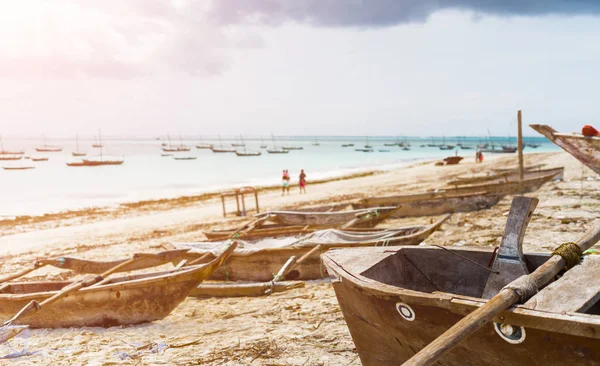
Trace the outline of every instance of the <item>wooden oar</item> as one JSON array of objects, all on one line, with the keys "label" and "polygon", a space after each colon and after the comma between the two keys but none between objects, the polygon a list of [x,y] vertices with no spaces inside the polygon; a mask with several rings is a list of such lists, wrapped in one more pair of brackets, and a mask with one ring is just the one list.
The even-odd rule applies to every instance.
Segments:
[{"label": "wooden oar", "polygon": [[140,259],[138,258],[133,258],[124,262],[97,276],[91,276],[75,282],[65,287],[60,291],[54,295],[40,303],[34,300],[33,300],[25,306],[12,318],[4,323],[4,327],[0,331],[0,341],[3,342],[13,337],[27,327],[20,326],[15,328],[11,327],[12,323],[21,318],[33,312],[36,312],[64,297],[69,294],[102,281],[106,277],[123,267]]},{"label": "wooden oar", "polygon": [[[559,255],[554,254],[546,262],[529,275],[523,276],[512,282],[493,297],[485,304],[462,319],[406,362],[404,366],[427,365],[432,364],[448,351],[457,345],[464,339],[473,333],[499,313],[509,308],[518,301],[525,302],[528,292],[528,287],[534,286],[538,289],[542,287],[564,269],[567,263],[565,259]],[[580,249],[581,253],[590,248],[600,240],[600,222],[597,222],[585,235],[578,240],[576,244]]]},{"label": "wooden oar", "polygon": [[39,262],[36,262],[33,267],[27,268],[14,274],[8,275],[4,277],[0,278],[0,284],[23,276],[37,269],[41,268],[46,265]]}]

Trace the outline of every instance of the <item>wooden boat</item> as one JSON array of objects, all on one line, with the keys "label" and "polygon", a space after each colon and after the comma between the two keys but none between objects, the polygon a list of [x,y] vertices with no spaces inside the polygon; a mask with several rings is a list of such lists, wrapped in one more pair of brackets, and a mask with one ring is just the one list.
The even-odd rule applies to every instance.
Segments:
[{"label": "wooden boat", "polygon": [[374,150],[370,148],[358,148],[356,149],[355,150],[355,151],[360,152],[366,152],[364,153],[374,152]]},{"label": "wooden boat", "polygon": [[343,144],[340,146],[345,147],[352,147],[355,145],[351,143],[347,144]]},{"label": "wooden boat", "polygon": [[118,160],[110,160],[100,159],[102,160],[83,159],[82,161],[74,162],[67,163],[67,166],[72,167],[92,167],[103,166],[120,165],[124,163],[124,159]]},{"label": "wooden boat", "polygon": [[[493,169],[493,172],[498,173],[505,173],[507,172],[518,173],[518,167],[513,167],[515,168],[501,168]],[[529,166],[525,166],[524,169],[527,173],[527,171],[540,170],[547,165],[542,163],[543,164],[538,164]]]},{"label": "wooden boat", "polygon": [[64,149],[62,147],[50,146],[46,144],[46,140],[44,135],[43,138],[43,146],[34,149],[38,152],[60,152]]},{"label": "wooden boat", "polygon": [[12,161],[21,160],[22,158],[22,156],[16,156],[0,155],[0,161]]},{"label": "wooden boat", "polygon": [[25,153],[22,151],[10,151],[4,150],[3,139],[1,134],[0,136],[0,160],[14,160],[12,159],[2,159],[3,156],[8,155],[22,155]]},{"label": "wooden boat", "polygon": [[529,126],[539,133],[543,135],[588,167],[598,174],[600,174],[600,137],[588,137],[578,133],[560,133],[547,125],[540,125],[534,124]]},{"label": "wooden boat", "polygon": [[[481,307],[493,304],[487,301],[516,278],[531,273],[549,259],[549,254],[522,254],[521,247],[526,224],[510,220],[514,217],[512,207],[503,241],[498,255],[488,250],[420,246],[416,247],[336,249],[322,255],[323,263],[333,278],[332,282],[338,301],[363,365],[401,365],[461,320]],[[600,322],[597,277],[600,266],[600,256],[587,256],[559,279],[518,303],[493,317],[491,324],[485,324],[441,356],[435,364],[464,366],[483,365],[600,365]]]},{"label": "wooden boat", "polygon": [[260,156],[262,155],[261,152],[257,151],[258,152],[245,152],[247,151],[242,152],[236,151],[236,155],[242,157],[247,157]]},{"label": "wooden boat", "polygon": [[544,184],[554,179],[557,173],[550,173],[541,176],[523,180],[522,182],[507,182],[460,186],[446,189],[435,192],[417,194],[363,198],[352,204],[354,209],[359,209],[382,206],[401,206],[389,216],[393,218],[439,215],[446,213],[467,212],[491,208],[505,195],[532,192],[538,189]]},{"label": "wooden boat", "polygon": [[504,148],[496,149],[494,145],[490,148],[481,149],[481,152],[488,153],[492,153],[494,154],[499,153],[497,154],[504,153],[515,153],[517,149],[515,148]]},{"label": "wooden boat", "polygon": [[347,211],[327,212],[284,211],[273,211],[257,214],[257,218],[268,217],[268,221],[284,225],[304,225],[327,226],[332,227],[342,225],[359,218],[361,223],[360,225],[354,225],[354,227],[372,227],[386,218],[399,208],[395,207],[380,207],[373,209],[360,209]]},{"label": "wooden boat", "polygon": [[26,170],[35,169],[35,167],[33,166],[20,166],[18,167],[1,167],[5,170]]},{"label": "wooden boat", "polygon": [[197,158],[198,157],[192,156],[180,157],[176,156],[175,155],[174,160],[196,160]]},{"label": "wooden boat", "polygon": [[[229,256],[235,248],[235,243],[209,263],[181,268],[177,270],[130,276],[111,279],[106,283],[83,288],[45,307],[38,313],[18,321],[14,324],[26,324],[33,328],[51,328],[97,326],[108,327],[112,326],[136,324],[163,319],[184,300],[186,296],[217,269]],[[34,299],[39,302],[52,296],[71,282],[25,282],[23,283],[8,283],[0,286],[0,319],[8,319]]]},{"label": "wooden boat", "polygon": [[[447,183],[449,185],[465,185],[477,183],[489,183],[514,182],[518,182],[519,178],[519,172],[512,169],[509,170],[501,171],[490,175],[459,178]],[[544,169],[537,170],[533,169],[525,170],[524,175],[524,179],[531,179],[537,177],[545,176],[550,174],[554,174],[552,178],[554,180],[562,180],[564,175],[564,167],[558,167],[560,168]]]},{"label": "wooden boat", "polygon": [[88,155],[84,152],[80,152],[79,148],[79,144],[78,135],[76,135],[76,151],[72,152],[72,156],[75,157],[80,157]]},{"label": "wooden boat", "polygon": [[289,152],[289,150],[279,149],[269,149],[266,151],[270,154],[288,154]]},{"label": "wooden boat", "polygon": [[31,160],[35,162],[49,161],[48,160],[50,159],[47,157],[42,157],[36,158],[32,157]]},{"label": "wooden boat", "polygon": [[213,153],[236,153],[236,151],[235,149],[225,148],[220,148],[212,147],[211,149]]},{"label": "wooden boat", "polygon": [[270,281],[257,283],[256,282],[244,283],[231,282],[223,283],[210,283],[202,284],[190,292],[189,296],[203,298],[226,297],[252,297],[263,296],[268,294],[277,293],[298,288],[302,288],[306,285],[304,281],[292,281],[272,282]]},{"label": "wooden boat", "polygon": [[99,129],[98,132],[98,136],[97,141],[95,137],[95,141],[92,145],[93,148],[103,148],[104,145],[103,144],[101,138],[101,133]]},{"label": "wooden boat", "polygon": [[163,152],[188,152],[192,149],[190,147],[183,144],[182,140],[180,135],[180,145],[176,146],[172,145],[171,143],[170,136],[168,136],[168,140],[169,140],[168,146],[164,147],[162,147]]},{"label": "wooden boat", "polygon": [[464,158],[461,156],[451,156],[443,159],[446,165],[455,165],[460,163]]},{"label": "wooden boat", "polygon": [[378,149],[378,152],[390,152],[390,150],[386,149]]},{"label": "wooden boat", "polygon": [[303,147],[301,146],[283,146],[282,149],[285,150],[303,150]]},{"label": "wooden boat", "polygon": [[[249,281],[272,281],[274,273],[278,272],[291,256],[299,258],[313,250],[312,254],[300,265],[285,276],[285,280],[305,280],[320,279],[328,276],[323,270],[318,254],[337,247],[351,247],[405,245],[417,245],[426,239],[442,225],[449,216],[445,216],[432,224],[423,226],[416,226],[391,229],[387,231],[392,236],[386,236],[385,231],[378,230],[357,232],[343,230],[338,232],[356,239],[336,242],[319,238],[319,234],[309,237],[296,238],[293,245],[284,247],[256,248],[251,248],[252,244],[247,245],[249,249],[237,249],[223,266],[214,273],[210,278],[216,280]],[[203,260],[209,260],[215,257],[211,250],[194,247],[206,243],[171,243],[172,247],[178,249],[192,249],[185,255],[188,260],[196,259],[205,256]],[[373,238],[378,237],[380,239],[361,240],[360,236]],[[219,248],[219,243],[208,243]],[[318,246],[318,250],[314,250]]]},{"label": "wooden boat", "polygon": [[197,147],[195,148],[200,149],[210,149],[214,146],[210,144],[199,144],[195,146]]}]

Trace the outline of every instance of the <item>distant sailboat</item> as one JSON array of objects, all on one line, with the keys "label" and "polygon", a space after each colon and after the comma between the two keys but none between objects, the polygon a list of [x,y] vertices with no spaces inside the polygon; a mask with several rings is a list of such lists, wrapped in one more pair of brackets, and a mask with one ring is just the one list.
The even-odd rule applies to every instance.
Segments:
[{"label": "distant sailboat", "polygon": [[[93,148],[103,148],[103,145],[101,139],[101,132],[102,131],[98,130],[98,136],[97,141],[93,144],[92,145]],[[95,139],[96,141],[96,138]]]},{"label": "distant sailboat", "polygon": [[289,150],[283,149],[284,148],[278,149],[275,144],[275,139],[273,134],[271,134],[272,136],[273,145],[273,149],[269,149],[266,151],[270,154],[285,154],[289,153]]},{"label": "distant sailboat", "polygon": [[236,151],[235,149],[227,148],[223,148],[221,137],[219,134],[219,148],[214,147],[211,147],[212,152],[215,153],[235,153]]},{"label": "distant sailboat", "polygon": [[372,147],[373,146],[369,144],[369,138],[367,135],[366,140],[366,144],[364,146],[365,149],[371,149]]},{"label": "distant sailboat", "polygon": [[72,167],[94,167],[101,166],[116,165],[120,165],[124,163],[124,158],[118,159],[105,159],[103,153],[103,146],[99,148],[100,150],[100,155],[95,158],[85,158],[80,161],[70,162],[72,163],[67,163],[67,166]]},{"label": "distant sailboat", "polygon": [[84,152],[80,152],[79,147],[78,139],[78,135],[76,135],[76,151],[74,152],[72,152],[72,156],[77,157],[85,156],[88,155]]},{"label": "distant sailboat", "polygon": [[0,136],[0,151],[2,152],[0,155],[0,160],[3,161],[7,161],[18,160],[22,159],[22,152],[16,153],[11,153],[4,150],[2,136]]},{"label": "distant sailboat", "polygon": [[43,134],[43,143],[44,141],[43,147],[41,147],[35,148],[36,151],[41,152],[60,152],[64,149],[62,147],[50,146],[46,144],[45,134],[44,136]]},{"label": "distant sailboat", "polygon": [[180,136],[180,145],[178,146],[174,146],[171,144],[171,140],[169,134],[168,137],[168,142],[169,140],[168,146],[161,148],[165,152],[186,152],[190,151],[190,147],[185,145],[183,145],[181,135]]},{"label": "distant sailboat", "polygon": [[0,155],[22,155],[25,153],[22,151],[10,151],[4,150],[3,141],[1,134],[0,137]]},{"label": "distant sailboat", "polygon": [[313,144],[311,145],[316,146],[320,146],[320,143],[318,141],[316,136],[315,135],[315,139]]}]

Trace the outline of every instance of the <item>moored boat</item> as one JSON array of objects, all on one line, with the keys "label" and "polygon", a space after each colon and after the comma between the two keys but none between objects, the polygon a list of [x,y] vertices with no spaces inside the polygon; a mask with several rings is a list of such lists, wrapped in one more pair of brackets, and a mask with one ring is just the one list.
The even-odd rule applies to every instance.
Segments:
[{"label": "moored boat", "polygon": [[15,170],[28,170],[35,169],[35,167],[33,166],[16,166],[12,167],[1,167],[5,170],[10,170],[8,171]]},{"label": "moored boat", "polygon": [[[488,184],[492,183],[511,182],[518,182],[519,178],[519,174],[518,170],[511,169],[504,171],[499,171],[493,174],[470,177],[458,178],[447,183],[449,185],[465,185],[484,182]],[[528,180],[534,178],[554,174],[552,178],[554,180],[562,180],[564,175],[564,167],[558,167],[560,168],[544,169],[526,169],[524,172],[524,179]]]},{"label": "moored boat", "polygon": [[533,124],[529,126],[539,133],[543,135],[588,167],[598,174],[600,174],[600,137],[590,137],[577,133],[560,133],[548,125],[543,125]]},{"label": "moored boat", "polygon": [[64,149],[61,147],[47,145],[45,135],[43,135],[43,145],[44,146],[35,148],[36,151],[39,152],[60,152]]}]

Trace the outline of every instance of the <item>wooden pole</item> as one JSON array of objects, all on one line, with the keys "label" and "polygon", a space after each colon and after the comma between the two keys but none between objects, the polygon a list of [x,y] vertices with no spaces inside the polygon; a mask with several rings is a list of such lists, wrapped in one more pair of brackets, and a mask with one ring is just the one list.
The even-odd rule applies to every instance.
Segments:
[{"label": "wooden pole", "polygon": [[244,193],[241,193],[241,200],[242,204],[243,216],[246,216],[246,211],[245,202]]},{"label": "wooden pole", "polygon": [[256,204],[256,209],[257,213],[260,213],[259,207],[258,196],[256,191],[254,191],[255,200]]},{"label": "wooden pole", "polygon": [[222,205],[223,213],[223,217],[226,217],[226,211],[225,204],[225,200],[223,195],[221,195]]},{"label": "wooden pole", "polygon": [[522,130],[522,117],[521,110],[518,110],[518,148],[519,170],[519,182],[523,181],[524,177],[524,172],[523,151]]},{"label": "wooden pole", "polygon": [[235,194],[237,209],[237,214],[239,217],[240,213],[240,209],[239,196],[237,192]]}]

